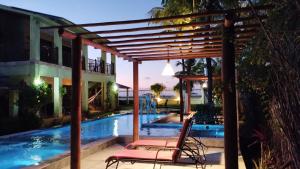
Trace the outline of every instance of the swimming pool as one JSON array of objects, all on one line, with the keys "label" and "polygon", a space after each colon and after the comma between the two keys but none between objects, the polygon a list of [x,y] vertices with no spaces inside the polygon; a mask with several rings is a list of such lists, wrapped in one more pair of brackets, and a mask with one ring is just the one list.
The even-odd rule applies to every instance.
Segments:
[{"label": "swimming pool", "polygon": [[[70,126],[66,126],[62,127],[35,131],[23,134],[20,134],[9,137],[0,137],[0,161],[1,169],[16,169],[33,165],[37,165],[41,162],[54,157],[60,154],[62,154],[69,150]],[[82,123],[81,134],[82,140],[82,144],[86,144],[102,138],[123,135],[132,135],[132,124],[133,118],[132,114],[127,114],[125,115],[117,115],[97,120]],[[179,132],[178,128],[168,127],[170,128],[157,127],[140,127],[140,131],[140,135],[159,136],[176,136]],[[148,124],[157,119],[167,115],[162,114],[150,114],[146,115],[140,116],[140,126],[143,124]]]}]

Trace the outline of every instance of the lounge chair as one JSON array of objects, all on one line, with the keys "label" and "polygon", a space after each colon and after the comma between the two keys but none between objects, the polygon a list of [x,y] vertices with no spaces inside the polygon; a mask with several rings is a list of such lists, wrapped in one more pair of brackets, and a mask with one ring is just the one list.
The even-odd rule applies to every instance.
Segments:
[{"label": "lounge chair", "polygon": [[[167,140],[147,139],[142,139],[131,143],[126,146],[127,149],[135,149],[139,147],[143,147],[147,149],[148,150],[152,149],[165,148],[163,147],[170,148],[176,148],[176,147],[178,140]],[[205,157],[204,151],[208,148],[199,140],[189,135],[192,127],[193,122],[192,121],[189,123],[189,127],[186,128],[186,136],[188,137],[185,143],[184,147],[185,147],[188,149],[193,149],[195,152],[196,150],[199,156],[200,152],[200,150],[204,159]],[[193,112],[186,118],[189,118],[193,119],[195,113]],[[183,134],[183,132],[180,133]]]},{"label": "lounge chair", "polygon": [[123,162],[130,162],[133,164],[136,162],[153,162],[154,166],[153,165],[153,169],[157,163],[163,164],[164,163],[168,163],[172,164],[177,163],[181,163],[180,159],[184,154],[188,157],[193,160],[193,162],[196,166],[197,169],[199,164],[200,164],[202,168],[204,168],[205,160],[204,162],[201,156],[197,156],[197,152],[192,151],[194,150],[188,150],[188,152],[185,145],[184,145],[186,140],[188,131],[191,126],[190,124],[192,123],[192,118],[187,118],[184,123],[183,125],[183,129],[182,130],[175,148],[170,148],[164,147],[155,151],[144,150],[128,149],[122,150],[107,158],[105,162],[107,163],[106,168],[106,169],[116,163],[116,169],[117,169],[120,161]]}]

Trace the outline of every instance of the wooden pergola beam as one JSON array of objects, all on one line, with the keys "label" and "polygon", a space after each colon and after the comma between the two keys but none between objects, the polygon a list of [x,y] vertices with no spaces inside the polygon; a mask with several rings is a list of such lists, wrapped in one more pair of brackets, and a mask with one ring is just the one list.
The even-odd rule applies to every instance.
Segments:
[{"label": "wooden pergola beam", "polygon": [[128,43],[145,42],[152,42],[159,41],[176,40],[188,39],[199,38],[221,38],[221,36],[219,35],[189,35],[187,36],[178,36],[170,37],[154,38],[137,39],[125,40],[119,41],[115,41],[107,42],[104,44],[121,44],[119,43],[124,44]]},{"label": "wooden pergola beam", "polygon": [[208,43],[202,44],[190,44],[192,45],[187,44],[174,46],[169,45],[161,46],[150,47],[142,48],[127,48],[119,49],[118,52],[126,54],[132,52],[138,52],[149,51],[165,49],[169,48],[170,50],[175,49],[181,49],[193,47],[193,48],[208,47],[218,47],[222,46],[222,43],[218,42],[217,43],[213,43],[209,44]]},{"label": "wooden pergola beam", "polygon": [[163,60],[167,60],[184,59],[201,58],[208,58],[206,57],[215,58],[221,57],[222,53],[220,51],[219,53],[203,54],[194,54],[178,55],[163,55],[157,56],[141,57],[135,58],[136,60],[141,61],[146,61]]},{"label": "wooden pergola beam", "polygon": [[[106,26],[115,25],[132,24],[143,23],[156,22],[173,20],[177,19],[190,18],[198,18],[210,16],[215,16],[222,15],[228,12],[240,13],[241,12],[251,12],[252,8],[250,7],[244,7],[242,8],[226,10],[211,10],[203,12],[196,13],[184,15],[180,15],[167,17],[156,18],[140,19],[135,20],[117,21],[107,22],[93,23],[79,24],[61,25],[55,26],[41,27],[41,29],[46,29],[65,28],[83,27],[87,27]],[[257,10],[265,10],[273,8],[273,5],[262,5],[260,6],[255,6],[254,9]]]},{"label": "wooden pergola beam", "polygon": [[204,29],[198,29],[190,30],[178,31],[162,32],[152,33],[136,34],[125,35],[111,36],[104,36],[101,38],[106,39],[121,39],[142,37],[146,37],[161,36],[171,35],[182,34],[200,33],[206,33],[216,31],[220,29],[216,27],[216,28],[210,30]]},{"label": "wooden pergola beam", "polygon": [[[212,39],[194,40],[187,40],[179,41],[161,42],[149,43],[131,44],[112,45],[108,45],[109,47],[113,47],[118,49],[119,51],[119,48],[127,48],[136,47],[153,46],[157,46],[159,45],[164,46],[178,44],[178,45],[191,44],[207,43],[222,42],[222,38],[212,38]],[[244,36],[243,37],[239,37],[238,36],[237,41],[247,41],[253,37],[253,36]]]},{"label": "wooden pergola beam", "polygon": [[220,44],[220,46],[219,47],[205,48],[194,48],[196,47],[190,48],[183,48],[179,49],[169,48],[167,47],[163,49],[165,50],[155,50],[147,51],[131,52],[126,52],[125,54],[130,56],[142,54],[160,53],[167,53],[167,52],[171,53],[176,52],[174,53],[188,52],[197,51],[201,51],[206,52],[204,51],[220,50],[222,49]]},{"label": "wooden pergola beam", "polygon": [[127,54],[131,57],[136,57],[143,56],[143,57],[159,55],[166,55],[170,54],[168,55],[177,54],[182,54],[182,55],[194,53],[207,53],[218,52],[222,50],[222,48],[207,48],[203,49],[191,49],[179,51],[180,50],[175,50],[171,52],[165,51],[161,52],[157,51],[144,53],[132,54]]},{"label": "wooden pergola beam", "polygon": [[[190,30],[179,31],[161,32],[152,33],[136,34],[123,35],[111,36],[103,36],[98,39],[124,39],[131,38],[146,37],[161,36],[172,35],[183,34],[200,33],[207,33],[216,31],[220,30],[220,27],[214,27],[209,29],[205,28]],[[240,31],[250,29],[254,29],[259,28],[259,24],[255,24],[251,25],[241,25],[237,27],[236,26],[236,31]]]},{"label": "wooden pergola beam", "polygon": [[130,57],[135,58],[150,57],[157,57],[172,56],[179,55],[183,56],[185,55],[192,54],[196,55],[197,54],[204,55],[208,55],[212,54],[219,53],[222,51],[220,50],[213,50],[215,51],[210,51],[202,52],[204,51],[194,52],[182,52],[168,53],[170,54],[166,53],[150,54],[135,55],[131,55]]},{"label": "wooden pergola beam", "polygon": [[[123,57],[125,59],[131,59],[125,54],[119,53],[116,49],[109,47],[108,46],[104,44],[100,44],[84,38],[82,38],[83,44],[91,46],[97,49],[100,49],[111,53],[119,57]],[[60,29],[59,32],[60,36],[64,37],[64,38],[72,40],[76,38],[77,37],[79,37],[75,34],[70,32],[63,29]]]},{"label": "wooden pergola beam", "polygon": [[[174,77],[184,80],[189,80],[193,81],[206,80],[208,79],[208,77],[204,75],[178,75],[174,76]],[[222,78],[219,76],[213,76],[213,79],[219,80]]]},{"label": "wooden pergola beam", "polygon": [[[99,34],[103,34],[122,33],[127,32],[146,31],[152,30],[169,29],[173,29],[178,28],[189,27],[198,26],[196,27],[202,26],[204,27],[208,25],[215,25],[220,24],[224,22],[222,18],[221,20],[208,21],[204,22],[194,22],[183,24],[166,25],[160,26],[154,26],[148,27],[150,26],[145,27],[141,27],[124,29],[117,29],[107,30],[95,31],[78,33],[78,35],[84,35]],[[237,22],[249,21],[257,18],[250,16],[247,17],[237,18]],[[266,18],[266,16],[264,14],[263,16],[259,16],[261,20],[262,19]]]},{"label": "wooden pergola beam", "polygon": [[119,51],[119,48],[127,48],[136,47],[153,46],[157,46],[159,45],[164,46],[177,44],[178,45],[190,44],[193,43],[193,44],[200,43],[209,43],[218,42],[222,42],[222,39],[220,38],[212,38],[214,39],[197,40],[189,40],[177,41],[163,42],[147,43],[134,44],[116,45],[109,45],[110,47],[114,47],[118,49]]},{"label": "wooden pergola beam", "polygon": [[215,20],[217,21],[203,22],[197,22],[182,24],[169,25],[159,26],[154,26],[148,27],[150,26],[144,27],[131,28],[125,29],[120,29],[106,30],[98,31],[88,32],[78,33],[81,35],[98,34],[106,34],[119,33],[128,32],[145,31],[153,30],[168,29],[187,27],[198,26],[203,26],[213,24],[220,24],[224,21],[222,20]]},{"label": "wooden pergola beam", "polygon": [[[100,43],[103,44],[124,44],[128,43],[145,42],[163,41],[170,40],[180,40],[184,39],[201,38],[216,38],[221,37],[221,34],[217,33],[213,33],[215,34],[204,34],[186,35],[176,36],[168,37],[150,38],[146,38],[132,39],[128,40],[112,41]],[[256,33],[256,31],[252,30],[248,31],[238,31],[236,34],[236,36],[239,36],[252,35]]]},{"label": "wooden pergola beam", "polygon": [[[141,50],[137,49],[128,51],[120,52],[127,55],[129,55],[128,56],[136,54],[145,54],[161,52],[170,52],[177,51],[182,52],[186,51],[203,50],[211,50],[222,49],[222,45],[220,44],[216,44],[212,45],[198,45],[200,46],[194,45],[190,45],[187,47],[182,46],[180,47],[173,47],[173,48],[168,46],[164,47],[160,47],[152,48],[152,50]],[[236,44],[236,48],[242,48],[245,46],[242,44]]]}]

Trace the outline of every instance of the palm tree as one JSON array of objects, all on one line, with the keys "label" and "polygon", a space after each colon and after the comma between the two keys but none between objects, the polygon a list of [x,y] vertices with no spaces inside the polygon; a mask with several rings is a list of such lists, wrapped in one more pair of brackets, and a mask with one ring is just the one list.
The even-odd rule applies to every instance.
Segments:
[{"label": "palm tree", "polygon": [[[162,3],[162,7],[156,7],[152,9],[148,12],[151,16],[153,18],[165,17],[170,16],[188,14],[196,12],[202,10],[223,9],[225,8],[238,6],[239,2],[238,0],[205,0],[162,0],[161,5]],[[214,60],[210,58],[206,58],[206,65],[208,80],[208,102],[209,104],[213,104],[212,97],[212,74],[213,70],[212,63]],[[177,64],[178,65],[182,65],[182,72],[180,73],[185,73],[189,74],[192,72],[192,68],[195,63],[195,60],[186,60],[182,59],[181,63]],[[191,20],[189,19],[176,19],[178,20],[173,20],[160,22],[158,23],[165,24],[179,24],[191,22]],[[205,20],[209,21],[211,18],[209,17]],[[188,28],[181,28],[184,29],[190,29]],[[158,22],[157,22],[153,22],[157,24]],[[203,59],[198,59],[201,60]]]}]

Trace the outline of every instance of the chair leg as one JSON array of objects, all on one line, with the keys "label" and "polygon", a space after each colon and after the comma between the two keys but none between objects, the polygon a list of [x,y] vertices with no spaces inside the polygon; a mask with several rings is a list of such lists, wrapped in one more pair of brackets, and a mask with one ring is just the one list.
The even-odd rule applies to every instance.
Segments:
[{"label": "chair leg", "polygon": [[116,169],[118,169],[119,162],[118,160],[116,167]]}]

